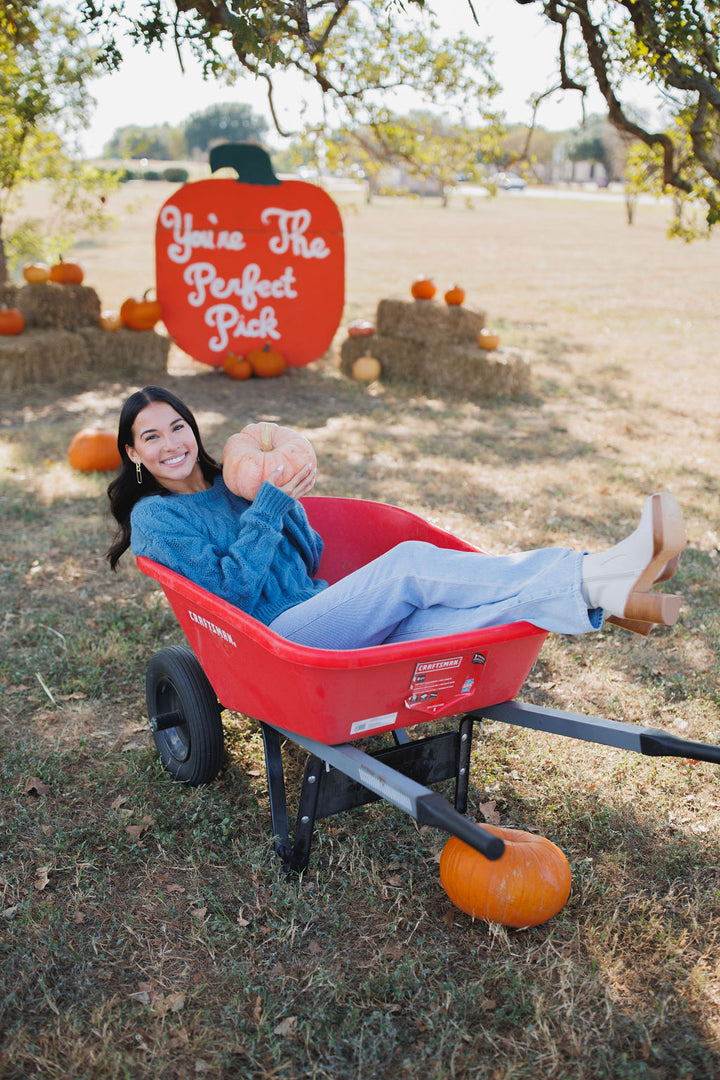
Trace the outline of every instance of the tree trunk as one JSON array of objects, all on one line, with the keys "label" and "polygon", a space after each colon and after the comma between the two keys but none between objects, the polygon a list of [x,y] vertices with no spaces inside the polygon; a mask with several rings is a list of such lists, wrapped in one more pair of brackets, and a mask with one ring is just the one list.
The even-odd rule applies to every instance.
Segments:
[{"label": "tree trunk", "polygon": [[4,242],[2,233],[3,217],[0,212],[0,285],[4,285],[8,282],[9,278]]}]

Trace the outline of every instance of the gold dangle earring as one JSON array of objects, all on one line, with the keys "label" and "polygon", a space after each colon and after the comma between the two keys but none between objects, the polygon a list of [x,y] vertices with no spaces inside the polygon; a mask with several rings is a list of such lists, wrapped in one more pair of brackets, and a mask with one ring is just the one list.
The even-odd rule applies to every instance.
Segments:
[{"label": "gold dangle earring", "polygon": [[136,462],[136,476],[138,485],[142,485],[143,481],[143,478],[141,464],[138,462]]}]

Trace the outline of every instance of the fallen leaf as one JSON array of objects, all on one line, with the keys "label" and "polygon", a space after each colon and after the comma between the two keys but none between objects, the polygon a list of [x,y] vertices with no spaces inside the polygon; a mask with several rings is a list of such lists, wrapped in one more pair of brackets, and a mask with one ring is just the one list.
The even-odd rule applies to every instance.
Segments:
[{"label": "fallen leaf", "polygon": [[116,810],[126,802],[127,802],[130,796],[118,796],[111,804],[111,809]]},{"label": "fallen leaf", "polygon": [[147,830],[147,825],[131,825],[126,826],[125,830],[132,838],[140,839]]},{"label": "fallen leaf", "polygon": [[44,866],[36,868],[36,878],[33,884],[36,890],[41,891],[45,889],[49,882],[50,872],[51,868],[47,866]]},{"label": "fallen leaf", "polygon": [[73,917],[73,921],[77,924],[82,924],[85,920],[85,914],[79,910],[75,910]]},{"label": "fallen leaf", "polygon": [[252,920],[244,917],[242,909],[238,913],[237,918],[237,922],[239,926],[244,927],[250,925]]},{"label": "fallen leaf", "polygon": [[39,777],[31,777],[25,788],[25,794],[45,795],[50,789]]},{"label": "fallen leaf", "polygon": [[486,822],[493,825],[500,825],[501,817],[499,813],[496,809],[496,800],[491,800],[487,802],[479,805],[479,810]]},{"label": "fallen leaf", "polygon": [[204,920],[207,913],[207,907],[200,908],[192,909],[191,914],[192,916],[200,921]]},{"label": "fallen leaf", "polygon": [[290,1037],[296,1033],[298,1020],[297,1016],[289,1016],[278,1024],[274,1030],[274,1034],[283,1037]]},{"label": "fallen leaf", "polygon": [[387,879],[387,885],[394,887],[401,887],[403,883],[402,878],[398,875],[394,875]]}]

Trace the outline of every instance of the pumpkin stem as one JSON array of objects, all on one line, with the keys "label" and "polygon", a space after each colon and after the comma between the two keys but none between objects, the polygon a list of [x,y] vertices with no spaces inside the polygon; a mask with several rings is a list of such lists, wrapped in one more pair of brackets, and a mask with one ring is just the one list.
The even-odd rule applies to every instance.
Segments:
[{"label": "pumpkin stem", "polygon": [[209,153],[209,162],[211,173],[223,167],[230,167],[236,169],[238,182],[268,186],[273,185],[279,185],[281,182],[275,174],[269,156],[266,151],[257,145],[246,143],[228,143],[212,147]]},{"label": "pumpkin stem", "polygon": [[261,438],[260,449],[264,452],[270,452],[273,448],[273,444],[272,433],[274,424],[270,422],[261,422],[260,428],[261,428],[260,434]]}]

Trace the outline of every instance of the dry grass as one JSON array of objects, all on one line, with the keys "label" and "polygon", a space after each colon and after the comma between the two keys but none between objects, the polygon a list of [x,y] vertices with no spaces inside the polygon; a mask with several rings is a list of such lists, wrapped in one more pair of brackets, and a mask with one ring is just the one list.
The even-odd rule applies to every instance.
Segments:
[{"label": "dry grass", "polygon": [[[2,829],[0,861],[1,1070],[6,1077],[358,1077],[592,1080],[698,1080],[720,1074],[720,883],[717,834],[720,800],[717,768],[680,761],[655,760],[489,724],[476,747],[470,813],[493,799],[504,823],[536,828],[562,846],[573,867],[572,899],[551,924],[521,934],[472,923],[449,905],[436,876],[442,837],[381,805],[321,823],[310,872],[297,889],[286,885],[271,854],[257,725],[228,716],[228,762],[221,779],[206,789],[186,792],[161,774],[144,728],[143,677],[151,652],[182,637],[157,590],[129,565],[112,578],[101,560],[108,536],[102,478],[72,474],[64,457],[73,430],[91,420],[113,423],[131,383],[99,378],[81,390],[41,388],[7,395],[0,412],[3,477]],[[643,496],[663,486],[675,491],[687,514],[690,544],[676,581],[687,600],[679,626],[642,640],[612,628],[582,639],[551,637],[524,689],[525,700],[662,727],[689,738],[720,742],[718,361],[720,238],[687,247],[665,240],[663,209],[644,206],[629,230],[620,204],[506,197],[476,205],[390,202],[368,207],[342,194],[348,251],[346,319],[373,316],[380,297],[404,294],[418,272],[432,273],[440,289],[458,282],[509,344],[533,351],[534,392],[520,402],[495,404],[346,381],[327,360],[279,379],[234,383],[173,353],[166,382],[195,408],[211,450],[250,418],[280,419],[311,434],[322,465],[317,492],[398,502],[493,551],[555,543],[597,548],[633,527]],[[90,242],[77,251],[106,308],[153,282],[151,222],[167,191],[158,183],[131,194],[145,203],[105,243]],[[126,832],[128,823],[146,826],[141,840]]]}]

